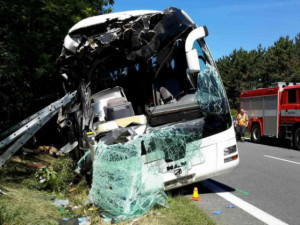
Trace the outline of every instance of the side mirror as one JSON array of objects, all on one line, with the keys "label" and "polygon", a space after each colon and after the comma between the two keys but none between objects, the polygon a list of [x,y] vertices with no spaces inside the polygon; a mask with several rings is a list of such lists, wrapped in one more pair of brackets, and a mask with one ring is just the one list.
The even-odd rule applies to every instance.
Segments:
[{"label": "side mirror", "polygon": [[188,68],[191,73],[201,72],[200,71],[200,65],[198,57],[198,54],[196,49],[193,49],[194,42],[198,39],[208,36],[208,31],[206,26],[205,26],[194,29],[195,30],[191,31],[186,40],[185,45],[186,56]]},{"label": "side mirror", "polygon": [[186,53],[186,56],[188,68],[190,73],[195,73],[200,72],[200,65],[198,57],[198,54],[196,49],[193,49]]}]

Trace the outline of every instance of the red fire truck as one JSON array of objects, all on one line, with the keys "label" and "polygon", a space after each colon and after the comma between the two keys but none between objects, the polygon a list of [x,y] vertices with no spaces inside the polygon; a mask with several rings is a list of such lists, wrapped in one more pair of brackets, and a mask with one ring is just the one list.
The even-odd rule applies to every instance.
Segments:
[{"label": "red fire truck", "polygon": [[260,88],[255,90],[243,91],[240,97],[240,108],[243,108],[249,116],[249,131],[251,134],[251,141],[256,143],[260,142],[262,136],[290,139],[294,147],[300,150],[300,83],[291,83],[279,82],[274,84],[269,88]]}]

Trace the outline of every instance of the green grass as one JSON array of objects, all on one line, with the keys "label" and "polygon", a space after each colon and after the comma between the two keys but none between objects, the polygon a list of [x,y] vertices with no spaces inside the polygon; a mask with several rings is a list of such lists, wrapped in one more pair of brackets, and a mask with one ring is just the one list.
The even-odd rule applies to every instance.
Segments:
[{"label": "green grass", "polygon": [[0,224],[10,225],[11,224],[18,224],[22,225],[29,224],[57,224],[57,220],[60,216],[60,214],[56,207],[49,201],[43,199],[38,197],[45,195],[48,196],[51,194],[43,191],[34,190],[20,184],[10,182],[5,184],[0,184],[0,188],[5,190],[7,194],[3,196],[0,196]]},{"label": "green grass", "polygon": [[231,110],[231,114],[234,118],[235,117],[237,116],[237,112],[239,112],[235,109],[231,109],[230,112]]},{"label": "green grass", "polygon": [[[73,211],[70,206],[62,211],[60,209],[53,205],[51,201],[42,199],[38,196],[52,196],[56,194],[45,191],[40,191],[29,188],[25,186],[10,182],[6,184],[0,184],[0,187],[6,191],[8,195],[0,196],[0,224],[7,225],[20,224],[18,225],[37,224],[58,224],[58,220],[65,217],[71,218],[77,216],[83,217],[88,216],[92,216],[92,224],[107,224],[100,218],[99,214],[101,211],[99,208],[95,210],[90,210],[93,206],[87,205]],[[169,208],[158,206],[139,219],[135,224],[156,225],[164,224],[167,225],[198,225],[211,225],[215,224],[213,220],[208,217],[205,212],[200,209],[189,199],[183,196],[177,196],[173,198],[169,196]],[[86,199],[87,201],[89,188],[84,180],[79,183],[79,187],[73,192],[58,196],[69,200],[72,205],[82,206]],[[127,225],[131,223],[130,221],[128,222],[121,222],[120,225]]]},{"label": "green grass", "polygon": [[[72,161],[69,157],[53,158],[45,153],[41,153],[37,157],[36,155],[16,157],[12,157],[4,169],[0,169],[0,189],[7,193],[6,195],[0,195],[0,224],[8,225],[13,224],[57,224],[58,219],[63,217],[58,208],[50,201],[43,199],[43,196],[54,196],[58,198],[65,198],[69,188],[70,187],[75,176],[72,167]],[[38,169],[31,167],[39,164],[45,165],[42,168]],[[39,182],[41,176],[46,178],[46,182],[42,183]]]},{"label": "green grass", "polygon": [[154,224],[177,225],[212,225],[216,224],[212,219],[208,217],[206,213],[197,207],[190,199],[180,195],[173,198],[169,196],[169,204],[170,208],[156,208],[149,212],[145,218],[142,218],[139,224],[154,225]]},{"label": "green grass", "polygon": [[[58,224],[58,220],[66,217],[71,218],[77,216],[83,217],[87,216],[91,216],[92,220],[92,224],[106,224],[99,216],[101,209],[89,204],[85,204],[88,197],[90,187],[87,184],[85,178],[82,178],[79,183],[75,184],[70,183],[69,177],[75,178],[71,169],[69,158],[63,158],[55,160],[48,165],[49,170],[55,170],[55,179],[48,181],[54,183],[51,185],[41,186],[36,178],[36,170],[27,170],[25,166],[18,160],[17,164],[10,162],[5,169],[0,169],[0,189],[6,192],[6,195],[0,195],[0,224],[7,225],[20,224],[18,225],[37,224]],[[215,224],[213,220],[208,217],[205,212],[200,209],[188,198],[179,195],[174,197],[169,196],[168,202],[169,208],[158,206],[153,209],[139,219],[133,224],[158,225],[162,224],[169,225],[183,225],[196,224],[211,225]],[[68,199],[71,206],[80,206],[76,211],[70,207],[64,208],[58,208],[49,200],[42,199],[42,196],[55,196],[61,199]],[[132,221],[118,223],[126,225],[131,224]],[[72,187],[73,191],[67,191]],[[15,172],[18,168],[18,173]]]},{"label": "green grass", "polygon": [[250,132],[249,134],[248,129],[245,133],[245,137],[250,138]]}]

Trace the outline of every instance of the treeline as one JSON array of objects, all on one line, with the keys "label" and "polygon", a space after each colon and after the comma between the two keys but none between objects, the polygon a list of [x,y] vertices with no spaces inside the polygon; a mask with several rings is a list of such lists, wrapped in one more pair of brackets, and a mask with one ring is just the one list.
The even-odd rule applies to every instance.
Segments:
[{"label": "treeline", "polygon": [[292,39],[288,36],[279,38],[273,45],[267,48],[263,48],[260,44],[255,50],[247,51],[241,48],[238,50],[234,50],[229,56],[225,56],[217,60],[217,65],[220,71],[224,84],[231,107],[235,109],[239,109],[239,97],[242,90],[250,90],[254,88],[270,87],[271,83],[284,81],[287,82],[300,82],[300,32],[296,37]]},{"label": "treeline", "polygon": [[70,28],[77,22],[84,18],[92,16],[111,12],[114,0],[10,0],[0,1],[0,119],[0,131],[32,114],[57,99],[57,94],[59,86],[57,79],[61,79],[56,72],[55,63],[61,51],[64,38]]}]

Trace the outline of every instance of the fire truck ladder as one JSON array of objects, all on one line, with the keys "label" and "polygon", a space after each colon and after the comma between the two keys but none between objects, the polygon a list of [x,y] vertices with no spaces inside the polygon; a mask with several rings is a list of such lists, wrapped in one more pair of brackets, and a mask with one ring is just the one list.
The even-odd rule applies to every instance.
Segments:
[{"label": "fire truck ladder", "polygon": [[62,98],[52,103],[48,106],[34,114],[17,124],[1,134],[0,137],[8,136],[6,135],[11,134],[0,142],[0,149],[5,147],[14,141],[15,141],[0,157],[0,167],[4,165],[10,157],[18,151],[27,141],[47,123],[58,111],[72,100],[76,94],[76,90],[74,92],[66,95]]}]

